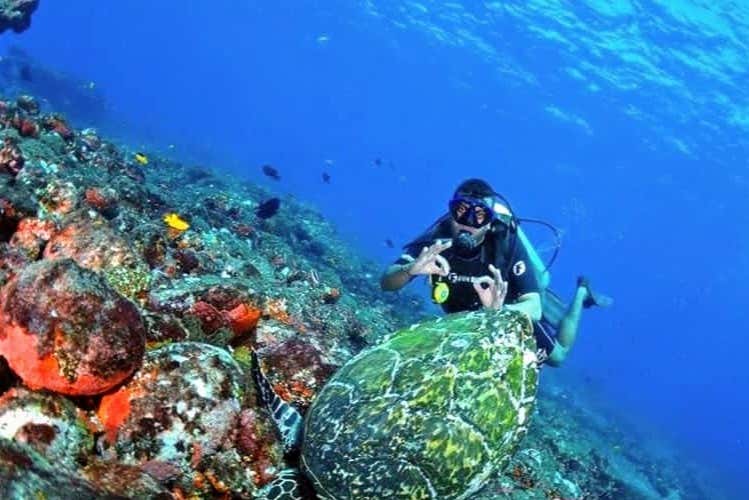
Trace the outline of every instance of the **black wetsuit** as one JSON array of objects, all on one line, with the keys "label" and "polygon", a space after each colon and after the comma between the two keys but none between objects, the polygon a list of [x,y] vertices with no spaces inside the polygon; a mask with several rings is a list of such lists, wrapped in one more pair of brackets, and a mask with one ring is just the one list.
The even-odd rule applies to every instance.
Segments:
[{"label": "black wetsuit", "polygon": [[[439,305],[447,313],[481,309],[482,305],[472,283],[464,278],[477,278],[485,276],[492,276],[488,266],[492,264],[501,271],[502,276],[508,283],[508,292],[505,303],[515,303],[520,296],[530,293],[541,293],[541,288],[536,275],[530,267],[531,263],[526,249],[517,237],[516,233],[506,230],[497,234],[489,233],[479,248],[469,254],[459,252],[454,246],[441,253],[450,265],[450,274],[445,277],[433,275],[429,278],[433,285],[438,282],[445,282],[449,289],[448,299]],[[395,263],[404,264],[418,257],[423,248],[430,245],[439,239],[448,239],[452,237],[449,218],[443,218],[435,224],[420,237],[404,247],[404,254]],[[555,344],[553,329],[550,324],[542,320],[534,323],[534,332],[538,346],[548,356]]]}]

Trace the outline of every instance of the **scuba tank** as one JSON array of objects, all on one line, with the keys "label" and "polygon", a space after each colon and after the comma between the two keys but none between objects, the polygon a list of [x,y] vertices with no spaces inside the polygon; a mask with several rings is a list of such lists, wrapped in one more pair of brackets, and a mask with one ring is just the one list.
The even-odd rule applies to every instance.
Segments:
[{"label": "scuba tank", "polygon": [[[512,244],[514,254],[514,245],[521,244],[525,250],[530,260],[527,264],[530,270],[534,273],[542,292],[542,297],[550,284],[551,278],[550,268],[557,256],[561,243],[560,235],[558,229],[554,226],[544,221],[535,219],[519,218],[515,216],[507,199],[501,194],[494,192],[495,199],[492,208],[499,223],[504,225],[512,233],[515,240]],[[520,225],[522,222],[542,225],[550,229],[555,236],[556,242],[553,256],[545,263]],[[497,234],[496,230],[492,231]]]}]

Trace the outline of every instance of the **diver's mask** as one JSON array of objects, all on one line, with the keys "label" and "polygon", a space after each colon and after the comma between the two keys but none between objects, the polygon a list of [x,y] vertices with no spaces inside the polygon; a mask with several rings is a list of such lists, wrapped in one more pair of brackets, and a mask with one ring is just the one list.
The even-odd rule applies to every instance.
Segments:
[{"label": "diver's mask", "polygon": [[495,213],[492,207],[493,204],[491,199],[482,199],[460,196],[455,196],[449,203],[449,210],[452,217],[458,224],[474,228],[480,228],[492,222],[495,217]]}]

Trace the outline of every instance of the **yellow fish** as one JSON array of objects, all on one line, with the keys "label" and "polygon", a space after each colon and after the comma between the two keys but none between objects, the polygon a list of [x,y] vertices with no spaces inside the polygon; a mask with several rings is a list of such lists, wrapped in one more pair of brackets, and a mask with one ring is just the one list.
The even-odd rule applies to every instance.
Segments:
[{"label": "yellow fish", "polygon": [[189,229],[190,225],[176,213],[167,213],[163,218],[164,223],[171,228],[180,231],[184,231]]},{"label": "yellow fish", "polygon": [[146,165],[150,162],[149,161],[148,157],[143,153],[136,153],[134,156],[135,160],[141,165]]}]

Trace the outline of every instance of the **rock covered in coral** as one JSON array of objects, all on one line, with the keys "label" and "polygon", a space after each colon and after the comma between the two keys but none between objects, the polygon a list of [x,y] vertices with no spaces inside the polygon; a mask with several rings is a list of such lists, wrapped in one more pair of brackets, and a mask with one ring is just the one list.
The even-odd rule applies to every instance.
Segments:
[{"label": "rock covered in coral", "polygon": [[56,227],[55,223],[49,220],[42,220],[35,218],[28,217],[19,221],[16,230],[11,239],[10,245],[21,250],[27,255],[30,260],[35,260],[40,256],[45,245],[56,231]]},{"label": "rock covered in coral", "polygon": [[9,29],[17,33],[21,33],[30,27],[31,21],[31,16],[38,6],[39,0],[0,0],[0,34]]},{"label": "rock covered in coral", "polygon": [[29,265],[4,286],[0,295],[0,351],[16,374],[32,389],[43,388],[69,395],[87,395],[103,393],[117,385],[134,372],[140,364],[145,349],[145,328],[139,312],[132,303],[115,292],[100,275],[82,268],[70,259],[44,260]]},{"label": "rock covered in coral", "polygon": [[7,499],[23,499],[40,498],[52,500],[74,498],[78,500],[94,500],[103,497],[93,485],[74,473],[52,463],[36,451],[29,447],[8,439],[0,437],[0,498]]},{"label": "rock covered in coral", "polygon": [[[192,342],[184,342],[166,345],[147,354],[143,366],[132,380],[118,390],[103,397],[98,413],[100,419],[107,431],[107,442],[113,446],[108,452],[125,464],[142,465],[153,461],[170,464],[179,471],[179,485],[184,490],[220,490],[220,484],[228,485],[232,492],[249,494],[254,488],[253,467],[244,467],[241,455],[235,450],[235,440],[246,382],[242,370],[226,350],[207,344]],[[257,443],[267,442],[265,455],[273,455],[272,444],[267,435],[273,431],[258,429]],[[266,463],[263,467],[271,467],[272,463]]]},{"label": "rock covered in coral", "polygon": [[93,446],[93,438],[84,421],[78,416],[76,407],[68,399],[55,394],[43,392],[33,392],[23,388],[13,388],[0,398],[0,437],[13,440],[31,447],[51,461],[71,469],[76,468]]},{"label": "rock covered in coral", "polygon": [[102,216],[81,213],[74,216],[61,230],[54,234],[45,247],[44,257],[50,259],[71,258],[82,267],[101,273],[117,291],[130,298],[135,298],[147,289],[149,282],[149,270],[142,258],[136,253],[125,238],[117,234]]},{"label": "rock covered in coral", "polygon": [[15,177],[21,170],[25,163],[25,159],[21,150],[18,146],[16,140],[10,136],[6,136],[3,140],[2,148],[0,148],[0,172],[5,172]]},{"label": "rock covered in coral", "polygon": [[170,500],[174,498],[168,490],[160,484],[158,480],[142,468],[114,462],[94,461],[80,470],[80,474],[92,484],[102,496],[125,498],[146,498],[154,500]]},{"label": "rock covered in coral", "polygon": [[315,341],[314,337],[293,335],[282,336],[289,331],[281,325],[265,322],[257,333],[258,350],[257,354],[262,370],[267,376],[275,392],[285,401],[293,404],[302,411],[307,409],[318,392],[338,367],[326,355],[324,351]]}]

